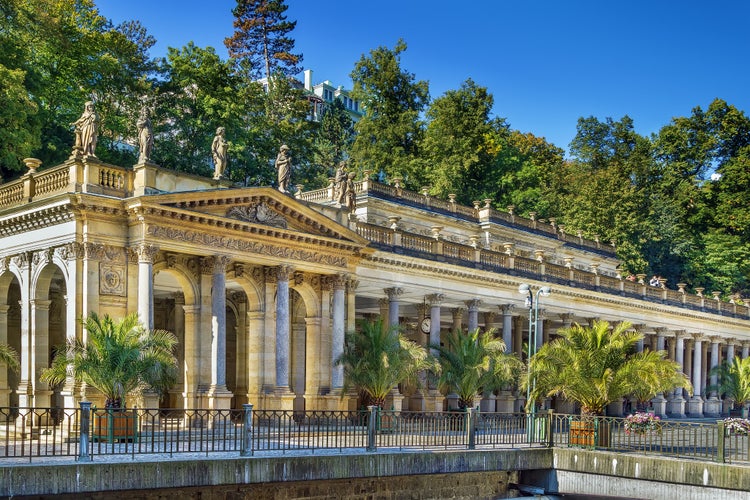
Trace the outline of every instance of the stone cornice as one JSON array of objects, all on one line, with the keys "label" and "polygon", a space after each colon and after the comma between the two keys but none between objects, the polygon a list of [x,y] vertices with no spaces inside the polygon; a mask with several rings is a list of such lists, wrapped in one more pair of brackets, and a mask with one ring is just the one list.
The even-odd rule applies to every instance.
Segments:
[{"label": "stone cornice", "polygon": [[[394,270],[408,269],[423,274],[433,274],[437,276],[446,276],[473,282],[479,281],[491,285],[506,285],[512,288],[517,287],[519,282],[528,280],[474,268],[457,266],[442,262],[435,262],[414,258],[406,257],[379,252],[364,256],[362,264],[370,262],[380,267],[390,267]],[[718,324],[733,325],[737,327],[747,328],[748,320],[713,314],[644,301],[589,290],[572,288],[561,285],[555,285],[555,295],[569,297],[586,301],[591,301],[594,295],[596,303],[604,303],[640,312],[653,312],[655,317],[665,313],[678,315],[682,319],[694,319]]]},{"label": "stone cornice", "polygon": [[46,207],[14,216],[9,217],[0,221],[0,237],[5,237],[23,233],[28,231],[40,229],[56,225],[74,220],[76,216],[76,211],[71,203],[66,203],[58,205]]}]

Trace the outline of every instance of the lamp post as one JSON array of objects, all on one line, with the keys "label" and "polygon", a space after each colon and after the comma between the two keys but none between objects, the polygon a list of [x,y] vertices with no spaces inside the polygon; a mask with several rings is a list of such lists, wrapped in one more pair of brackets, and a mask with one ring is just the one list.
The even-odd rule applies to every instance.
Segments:
[{"label": "lamp post", "polygon": [[[538,313],[539,309],[539,296],[549,296],[551,292],[551,288],[547,286],[540,287],[534,295],[530,285],[523,283],[518,288],[519,293],[526,296],[525,301],[525,305],[529,310],[529,329],[528,352],[527,363],[530,363],[532,356],[536,353]],[[531,406],[528,418],[527,429],[528,442],[531,443],[534,433],[536,406],[534,402]],[[528,406],[530,400],[532,384],[535,388],[535,380],[527,383],[527,393],[526,401]]]}]

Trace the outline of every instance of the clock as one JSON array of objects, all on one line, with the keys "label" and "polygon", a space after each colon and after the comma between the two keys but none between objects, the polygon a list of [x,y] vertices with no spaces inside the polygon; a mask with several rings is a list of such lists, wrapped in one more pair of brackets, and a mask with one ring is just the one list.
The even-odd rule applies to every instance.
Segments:
[{"label": "clock", "polygon": [[421,331],[426,334],[429,334],[431,330],[431,319],[429,318],[425,318],[421,321],[420,325]]}]

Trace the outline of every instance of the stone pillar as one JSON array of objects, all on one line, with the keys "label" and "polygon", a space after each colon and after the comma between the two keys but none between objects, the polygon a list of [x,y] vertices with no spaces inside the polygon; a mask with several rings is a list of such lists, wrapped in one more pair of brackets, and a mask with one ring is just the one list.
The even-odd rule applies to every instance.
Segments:
[{"label": "stone pillar", "polygon": [[[662,417],[666,416],[667,410],[667,401],[663,393],[659,392],[651,401],[651,402],[655,415]],[[661,327],[655,328],[656,334],[656,351],[665,351],[665,329]]]},{"label": "stone pillar", "polygon": [[451,309],[452,319],[453,320],[451,328],[451,331],[462,330],[462,326],[463,316],[467,309],[464,308],[459,307]]},{"label": "stone pillar", "polygon": [[[426,301],[430,308],[430,345],[439,345],[441,334],[441,305],[444,298],[444,294],[431,294],[426,297]],[[427,411],[442,411],[443,407],[443,398],[438,390],[434,380],[429,383],[429,394],[425,399],[425,407]],[[439,352],[435,349],[431,349],[431,355],[437,356]]]},{"label": "stone pillar", "polygon": [[743,341],[741,345],[742,345],[742,349],[741,354],[742,359],[746,359],[750,354],[750,342],[746,341]]},{"label": "stone pillar", "polygon": [[49,339],[49,312],[51,301],[47,300],[34,299],[30,301],[31,309],[31,329],[30,336],[32,345],[30,352],[32,357],[30,363],[33,370],[30,379],[33,383],[33,406],[39,408],[47,408],[51,407],[51,397],[52,393],[47,383],[40,380],[41,372],[49,366],[49,354],[50,350]]},{"label": "stone pillar", "polygon": [[399,327],[399,306],[400,308],[399,298],[403,293],[403,289],[396,287],[384,289],[388,299],[388,327]]},{"label": "stone pillar", "polygon": [[387,330],[389,326],[389,320],[388,322],[389,314],[389,302],[387,298],[382,298],[378,300],[381,320],[382,318],[381,325],[383,332]]},{"label": "stone pillar", "polygon": [[733,340],[729,340],[727,343],[727,353],[726,358],[727,364],[731,366],[731,365],[736,354],[735,353],[735,348],[736,342]]},{"label": "stone pillar", "polygon": [[223,256],[216,256],[211,258],[203,258],[203,266],[211,266],[208,270],[211,274],[211,381],[207,395],[209,408],[214,409],[230,409],[232,393],[227,390],[226,381],[226,283],[225,270],[230,258]]},{"label": "stone pillar", "polygon": [[289,294],[290,292],[289,281],[294,269],[291,266],[283,265],[278,267],[276,303],[276,367],[275,390],[278,394],[282,394],[289,395],[290,391],[290,308]]},{"label": "stone pillar", "polygon": [[[735,351],[735,347],[736,341],[730,338],[727,342],[727,353],[726,358],[727,366],[731,366],[734,362],[734,359],[736,355]],[[728,397],[724,397],[722,401],[722,414],[729,414],[731,410],[734,406],[734,401]]]},{"label": "stone pillar", "polygon": [[526,319],[523,315],[519,315],[514,317],[513,338],[513,350],[519,358],[519,359],[523,359],[523,330]]},{"label": "stone pillar", "polygon": [[169,406],[177,408],[179,404],[178,397],[184,391],[184,387],[186,343],[185,320],[185,311],[184,313],[185,299],[184,294],[180,293],[174,293],[174,333],[178,340],[178,344],[175,355],[177,359],[177,365],[179,374],[175,386],[170,391]]},{"label": "stone pillar", "polygon": [[505,351],[507,353],[512,353],[514,349],[513,338],[514,337],[512,328],[513,318],[512,313],[514,306],[513,304],[507,304],[499,306],[499,307],[502,312],[503,318],[503,340],[506,346]]},{"label": "stone pillar", "polygon": [[693,334],[694,342],[693,365],[692,381],[694,392],[693,396],[688,403],[688,416],[702,418],[703,416],[703,406],[704,402],[701,396],[702,348],[703,336],[699,334]]},{"label": "stone pillar", "polygon": [[346,332],[353,332],[356,327],[356,290],[358,287],[360,281],[350,278],[347,283],[347,289],[346,306],[347,310],[346,315]]},{"label": "stone pillar", "polygon": [[144,327],[149,330],[153,330],[154,326],[153,311],[153,261],[158,249],[155,245],[141,244],[136,247],[136,251],[138,256],[138,311],[139,317]]},{"label": "stone pillar", "polygon": [[344,381],[343,366],[334,363],[344,353],[345,323],[346,310],[345,297],[347,278],[346,274],[337,274],[333,279],[333,302],[332,309],[333,323],[332,328],[331,355],[332,371],[331,382],[332,390],[339,391],[343,386]]},{"label": "stone pillar", "polygon": [[477,299],[473,299],[465,302],[468,310],[468,331],[473,332],[478,329],[478,315],[479,307],[481,304],[481,300]]},{"label": "stone pillar", "polygon": [[184,374],[183,401],[183,408],[188,409],[199,408],[198,395],[200,380],[201,345],[200,326],[201,306],[192,304],[190,305],[183,305],[185,329],[185,345],[184,350],[185,362],[185,366],[181,368]]},{"label": "stone pillar", "polygon": [[545,328],[544,330],[545,315],[544,317],[545,311],[542,309],[538,309],[538,314],[536,324],[536,330],[535,334],[536,340],[536,352],[538,352],[544,342]]},{"label": "stone pillar", "polygon": [[[675,418],[685,418],[685,399],[683,398],[682,389],[679,388],[674,391],[673,396],[668,406],[668,410],[670,415]],[[676,361],[679,367],[680,372],[684,372],[684,348],[685,332],[676,332],[676,347],[675,349]]]},{"label": "stone pillar", "polygon": [[[9,407],[10,405],[10,394],[11,390],[9,385],[7,365],[3,363],[0,363],[0,408]],[[8,326],[8,312],[11,306],[7,305],[0,305],[0,344],[8,344],[7,330]]]},{"label": "stone pillar", "polygon": [[[710,385],[715,387],[718,381],[716,373],[711,373],[714,368],[719,365],[719,351],[721,338],[717,336],[710,337],[711,343],[711,356],[709,369],[710,377]],[[721,401],[719,400],[717,391],[712,389],[708,398],[706,399],[704,407],[704,415],[713,418],[719,418],[721,411]]]}]

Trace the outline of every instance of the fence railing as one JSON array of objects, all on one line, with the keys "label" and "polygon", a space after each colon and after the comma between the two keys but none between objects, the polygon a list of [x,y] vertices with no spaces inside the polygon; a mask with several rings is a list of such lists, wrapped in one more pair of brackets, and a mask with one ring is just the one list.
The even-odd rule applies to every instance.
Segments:
[{"label": "fence railing", "polygon": [[750,436],[732,434],[721,422],[688,422],[663,420],[648,430],[636,431],[626,428],[626,419],[611,417],[584,418],[577,416],[542,412],[532,417],[526,414],[485,413],[470,409],[465,411],[425,412],[383,410],[373,407],[359,411],[300,411],[254,410],[251,404],[235,410],[132,409],[117,411],[92,409],[90,403],[82,403],[79,409],[0,408],[0,464],[5,458],[26,461],[63,457],[86,461],[109,455],[139,455],[230,452],[242,456],[269,453],[315,452],[322,450],[349,450],[374,451],[380,448],[400,450],[457,449],[536,446],[576,446],[625,453],[637,453],[729,463],[750,463]]}]

